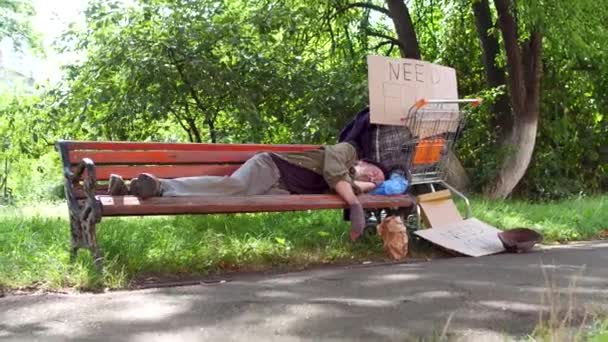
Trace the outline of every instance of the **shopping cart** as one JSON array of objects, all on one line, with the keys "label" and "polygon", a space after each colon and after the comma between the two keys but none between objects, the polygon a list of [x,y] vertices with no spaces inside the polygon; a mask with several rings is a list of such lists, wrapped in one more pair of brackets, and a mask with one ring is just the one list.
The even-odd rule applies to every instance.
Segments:
[{"label": "shopping cart", "polygon": [[[481,99],[466,99],[432,100],[423,99],[416,102],[410,109],[402,121],[408,131],[410,138],[402,148],[410,174],[410,186],[427,185],[431,192],[436,192],[436,184],[450,190],[464,201],[466,208],[465,218],[472,217],[470,202],[466,196],[447,183],[447,177],[450,153],[461,133],[465,122],[465,113],[472,107],[476,107],[481,103]],[[408,226],[414,229],[422,228],[421,207],[417,204],[416,215],[408,217]]]},{"label": "shopping cart", "polygon": [[[372,159],[385,165],[391,165],[393,172],[405,172],[409,182],[410,190],[414,185],[417,190],[425,190],[425,184],[430,192],[436,192],[436,186],[442,186],[462,198],[466,206],[466,218],[472,217],[470,203],[466,196],[447,183],[447,177],[450,153],[461,133],[464,126],[466,112],[472,107],[478,106],[482,101],[478,99],[467,99],[433,100],[423,99],[416,102],[407,112],[402,119],[403,126],[382,126],[381,130],[376,130],[373,138],[377,141],[383,141],[382,146],[378,146],[373,150],[378,150]],[[374,234],[377,224],[390,214],[407,215],[406,213],[393,212],[389,210],[366,210],[367,226],[365,230],[365,235]],[[410,235],[414,238],[413,231],[422,228],[421,206],[417,204],[416,213],[404,217]],[[380,137],[381,132],[386,136]]]}]

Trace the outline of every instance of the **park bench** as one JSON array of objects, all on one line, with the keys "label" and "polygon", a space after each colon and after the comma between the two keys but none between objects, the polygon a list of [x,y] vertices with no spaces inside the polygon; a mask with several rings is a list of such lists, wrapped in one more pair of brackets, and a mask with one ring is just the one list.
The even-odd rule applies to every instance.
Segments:
[{"label": "park bench", "polygon": [[[317,149],[317,145],[215,144],[70,141],[57,141],[56,146],[61,156],[65,181],[65,191],[69,210],[71,230],[71,258],[75,257],[79,248],[89,249],[100,266],[101,256],[96,240],[96,225],[104,216],[134,216],[257,212],[272,212],[348,208],[347,204],[339,197],[333,194],[303,195],[219,196],[183,197],[154,197],[143,200],[133,196],[110,196],[106,194],[108,177],[113,173],[121,175],[127,180],[143,172],[149,172],[161,178],[171,178],[206,175],[222,176],[230,174],[257,152],[290,152]],[[414,206],[414,201],[409,195],[387,196],[361,195],[360,200],[364,208],[396,210],[405,216]]]}]

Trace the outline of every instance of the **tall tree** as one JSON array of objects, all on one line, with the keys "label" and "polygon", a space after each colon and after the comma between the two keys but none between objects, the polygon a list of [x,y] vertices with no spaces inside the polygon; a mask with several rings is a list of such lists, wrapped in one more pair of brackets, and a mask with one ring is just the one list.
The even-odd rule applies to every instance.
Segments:
[{"label": "tall tree", "polygon": [[[475,21],[476,30],[479,38],[482,54],[482,59],[484,67],[484,72],[487,85],[491,88],[506,87],[506,69],[497,63],[501,52],[496,27],[493,20],[489,0],[474,0],[472,5]],[[508,131],[513,123],[513,119],[509,104],[509,98],[503,90],[494,100],[491,108],[494,115],[492,127],[497,130],[500,136],[503,131]]]},{"label": "tall tree", "polygon": [[541,93],[541,83],[543,68],[543,43],[546,39],[553,45],[562,47],[572,57],[576,57],[587,51],[589,46],[597,46],[605,37],[606,29],[596,20],[592,20],[589,15],[606,12],[596,0],[566,1],[551,1],[517,2],[513,0],[493,0],[496,9],[506,57],[508,76],[508,85],[512,114],[511,120],[497,120],[502,124],[500,128],[499,141],[503,156],[500,160],[495,178],[484,189],[485,194],[494,198],[504,198],[508,196],[523,177],[530,163],[535,145],[540,115]]},{"label": "tall tree", "polygon": [[486,187],[485,193],[489,196],[495,198],[505,198],[511,193],[524,174],[531,160],[536,138],[539,117],[541,74],[542,76],[542,34],[538,27],[531,27],[525,38],[520,36],[512,0],[495,0],[495,4],[507,58],[507,66],[509,73],[509,83],[513,120],[503,120],[506,125],[500,128],[500,144],[506,152],[504,157],[499,166],[495,180]]}]

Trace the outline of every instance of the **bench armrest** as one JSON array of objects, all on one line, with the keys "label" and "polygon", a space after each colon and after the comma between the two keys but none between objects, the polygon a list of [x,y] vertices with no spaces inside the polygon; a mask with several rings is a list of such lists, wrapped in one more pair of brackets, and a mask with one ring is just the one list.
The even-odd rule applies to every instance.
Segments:
[{"label": "bench armrest", "polygon": [[[70,181],[73,186],[78,184],[82,179],[86,196],[89,197],[95,197],[96,175],[96,170],[94,162],[88,158],[83,158],[76,168],[73,173],[69,168],[64,168],[64,174],[66,178]],[[86,169],[86,174],[83,180],[83,174]]]},{"label": "bench armrest", "polygon": [[[82,216],[85,217],[89,215],[91,209],[97,221],[101,219],[101,210],[97,210],[98,204],[97,206],[96,191],[97,186],[96,173],[96,168],[94,162],[88,158],[83,158],[76,168],[73,173],[69,168],[64,168],[64,174],[71,186],[70,185],[71,191],[82,179],[83,183],[84,192],[88,200],[85,200],[89,203],[88,210],[82,211]],[[86,174],[83,172],[86,171]]]}]

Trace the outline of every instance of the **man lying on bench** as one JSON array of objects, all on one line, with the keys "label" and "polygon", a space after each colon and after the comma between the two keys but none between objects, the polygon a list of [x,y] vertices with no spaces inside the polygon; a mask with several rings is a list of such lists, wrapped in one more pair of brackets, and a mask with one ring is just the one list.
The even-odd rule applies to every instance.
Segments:
[{"label": "man lying on bench", "polygon": [[333,190],[350,205],[351,233],[351,240],[357,240],[361,235],[365,226],[365,216],[363,208],[356,195],[373,190],[379,184],[385,180],[385,171],[382,166],[371,162],[358,160],[358,154],[354,144],[345,142],[330,146],[325,146],[320,149],[300,152],[280,153],[259,153],[250,158],[230,176],[208,176],[186,177],[171,179],[160,179],[149,173],[142,173],[132,180],[129,189],[120,175],[110,175],[108,191],[110,195],[119,196],[131,194],[143,199],[156,196],[170,197],[223,195],[232,196],[243,196],[273,194],[321,194]]}]

